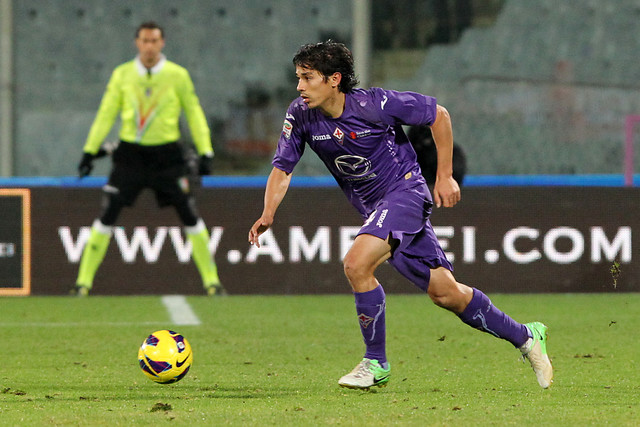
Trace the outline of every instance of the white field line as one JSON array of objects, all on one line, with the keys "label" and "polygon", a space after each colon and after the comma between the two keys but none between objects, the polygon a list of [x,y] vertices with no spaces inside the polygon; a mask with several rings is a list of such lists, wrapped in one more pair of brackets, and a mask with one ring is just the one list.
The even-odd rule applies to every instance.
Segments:
[{"label": "white field line", "polygon": [[201,321],[193,311],[191,307],[186,300],[185,295],[166,295],[162,297],[162,302],[165,306],[171,318],[171,322],[177,325],[200,325]]}]

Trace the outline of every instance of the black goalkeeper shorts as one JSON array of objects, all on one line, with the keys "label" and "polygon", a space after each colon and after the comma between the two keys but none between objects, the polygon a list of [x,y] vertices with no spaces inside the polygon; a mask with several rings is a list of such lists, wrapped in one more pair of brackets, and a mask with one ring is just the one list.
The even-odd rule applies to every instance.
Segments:
[{"label": "black goalkeeper shorts", "polygon": [[142,190],[148,188],[154,191],[159,206],[177,205],[185,202],[190,196],[190,191],[186,165],[183,155],[181,146],[175,142],[157,146],[144,146],[122,141],[113,154],[113,166],[105,191],[119,197],[124,206],[132,206]]}]

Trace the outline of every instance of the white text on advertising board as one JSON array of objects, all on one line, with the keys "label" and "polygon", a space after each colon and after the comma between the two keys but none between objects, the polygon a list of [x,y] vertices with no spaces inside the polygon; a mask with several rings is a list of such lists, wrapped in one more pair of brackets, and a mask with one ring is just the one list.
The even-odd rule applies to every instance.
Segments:
[{"label": "white text on advertising board", "polygon": [[[624,263],[632,262],[632,230],[630,226],[620,226],[614,231],[605,232],[602,226],[592,226],[585,232],[571,227],[561,226],[545,230],[524,226],[508,229],[495,243],[495,247],[479,248],[477,243],[480,232],[477,227],[467,226],[456,228],[452,226],[433,227],[442,247],[451,261],[469,264],[481,262],[492,264],[502,259],[517,264],[527,264],[545,260],[558,264],[567,264],[587,260],[592,263],[611,262],[615,260]],[[287,239],[279,239],[270,229],[261,236],[261,247],[249,246],[244,235],[228,236],[235,241],[224,243],[236,249],[230,249],[224,254],[217,254],[232,264],[243,262],[251,264],[263,259],[276,264],[310,262],[328,263],[341,261],[351,246],[359,230],[358,226],[346,226],[334,228],[320,225],[311,231],[300,226],[290,226]],[[122,227],[114,228],[113,240],[124,262],[132,263],[140,256],[149,263],[156,263],[164,247],[170,244],[179,263],[189,263],[191,256],[191,244],[184,236],[181,227],[157,227],[152,231],[141,225],[128,232]],[[68,260],[73,263],[79,262],[83,248],[89,238],[90,227],[81,227],[75,237],[68,226],[58,227],[58,233]],[[212,227],[209,246],[213,254],[217,252],[226,229],[222,227]],[[0,256],[12,256],[12,248],[0,248]],[[457,247],[461,247],[461,253],[451,252],[452,243],[458,243]]]}]

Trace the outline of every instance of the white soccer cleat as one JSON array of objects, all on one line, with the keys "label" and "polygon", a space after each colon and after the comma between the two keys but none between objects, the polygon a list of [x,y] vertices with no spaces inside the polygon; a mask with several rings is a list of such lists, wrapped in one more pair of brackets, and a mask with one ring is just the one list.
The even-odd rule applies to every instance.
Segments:
[{"label": "white soccer cleat", "polygon": [[368,390],[371,386],[381,387],[385,387],[390,377],[390,368],[384,369],[377,360],[363,358],[363,360],[348,374],[342,377],[338,382],[340,386],[353,389],[361,389]]},{"label": "white soccer cleat", "polygon": [[544,388],[549,388],[553,380],[553,368],[547,353],[546,347],[547,335],[547,327],[543,324],[539,322],[526,323],[527,328],[531,331],[533,338],[529,338],[525,344],[520,349],[524,358],[528,359],[536,375],[539,385]]}]

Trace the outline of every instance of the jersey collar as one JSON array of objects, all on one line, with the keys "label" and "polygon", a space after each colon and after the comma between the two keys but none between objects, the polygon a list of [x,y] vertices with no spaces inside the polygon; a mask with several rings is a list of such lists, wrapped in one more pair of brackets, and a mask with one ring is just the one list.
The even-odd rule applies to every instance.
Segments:
[{"label": "jersey collar", "polygon": [[139,74],[143,76],[149,73],[153,75],[160,72],[164,66],[167,60],[165,55],[161,53],[160,59],[157,64],[150,69],[147,69],[142,63],[138,55],[135,59],[135,63]]}]

